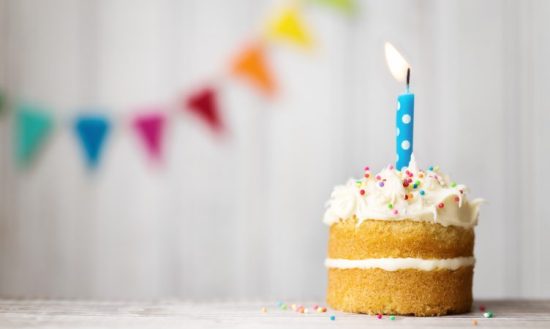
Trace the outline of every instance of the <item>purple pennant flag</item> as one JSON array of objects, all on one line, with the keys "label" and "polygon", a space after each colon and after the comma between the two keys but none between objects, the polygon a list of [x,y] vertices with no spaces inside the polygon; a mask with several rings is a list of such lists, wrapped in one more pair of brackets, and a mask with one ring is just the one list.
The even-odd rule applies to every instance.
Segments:
[{"label": "purple pennant flag", "polygon": [[156,160],[160,160],[162,156],[162,150],[163,134],[166,120],[165,115],[161,112],[151,112],[153,113],[138,115],[133,122],[133,127],[141,138],[142,142],[152,159]]}]

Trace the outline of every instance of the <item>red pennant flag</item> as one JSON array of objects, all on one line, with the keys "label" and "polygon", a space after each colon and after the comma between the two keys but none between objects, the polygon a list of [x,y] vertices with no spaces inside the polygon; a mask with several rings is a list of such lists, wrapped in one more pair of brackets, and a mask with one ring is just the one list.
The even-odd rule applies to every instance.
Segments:
[{"label": "red pennant flag", "polygon": [[160,112],[151,112],[151,113],[139,115],[133,120],[133,127],[139,135],[144,145],[152,159],[160,160],[162,155],[162,147],[163,135],[166,119],[164,114]]},{"label": "red pennant flag", "polygon": [[186,102],[186,106],[188,110],[196,115],[201,119],[205,121],[214,131],[219,132],[223,130],[223,126],[219,111],[217,99],[217,94],[215,90],[211,87],[207,87],[191,95]]},{"label": "red pennant flag", "polygon": [[264,49],[260,44],[256,44],[247,48],[241,53],[237,57],[234,62],[232,68],[232,73],[236,76],[240,76],[246,78],[267,94],[272,95],[275,91],[276,88],[272,73],[268,66],[266,65]]}]

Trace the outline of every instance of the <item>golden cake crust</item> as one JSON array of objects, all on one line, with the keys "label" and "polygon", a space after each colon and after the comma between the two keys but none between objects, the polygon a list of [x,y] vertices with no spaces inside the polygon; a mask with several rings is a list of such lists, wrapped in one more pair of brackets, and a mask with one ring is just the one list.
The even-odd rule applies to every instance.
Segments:
[{"label": "golden cake crust", "polygon": [[375,314],[391,314],[423,316],[433,316],[468,312],[471,308],[472,300],[472,287],[473,265],[453,270],[444,270],[424,271],[411,269],[394,271],[386,271],[379,269],[329,269],[329,282],[327,298],[327,302],[332,308],[348,312]]},{"label": "golden cake crust", "polygon": [[472,256],[474,247],[474,229],[466,228],[451,226],[446,227],[436,223],[405,220],[394,221],[368,220],[364,221],[357,227],[357,219],[353,218],[331,225],[328,248],[328,258],[355,259],[378,258],[408,258],[441,259]]}]

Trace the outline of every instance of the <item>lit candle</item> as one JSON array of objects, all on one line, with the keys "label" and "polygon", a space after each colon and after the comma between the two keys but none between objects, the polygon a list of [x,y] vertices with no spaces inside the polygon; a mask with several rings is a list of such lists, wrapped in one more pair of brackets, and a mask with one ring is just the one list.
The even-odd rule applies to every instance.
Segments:
[{"label": "lit candle", "polygon": [[406,82],[406,91],[397,97],[396,128],[396,167],[399,171],[404,167],[408,167],[413,150],[414,110],[414,94],[410,92],[409,88],[410,76],[410,66],[400,53],[389,43],[385,43],[385,49],[386,59],[391,72],[395,79],[401,82]]}]

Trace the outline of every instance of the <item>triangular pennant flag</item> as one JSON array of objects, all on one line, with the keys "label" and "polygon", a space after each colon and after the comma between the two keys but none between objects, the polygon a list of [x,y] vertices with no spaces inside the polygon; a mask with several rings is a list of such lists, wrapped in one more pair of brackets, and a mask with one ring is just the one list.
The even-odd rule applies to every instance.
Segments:
[{"label": "triangular pennant flag", "polygon": [[0,93],[0,114],[1,116],[4,111],[6,103],[4,94],[1,90]]},{"label": "triangular pennant flag", "polygon": [[25,165],[29,163],[40,148],[44,143],[46,137],[50,134],[53,124],[52,116],[49,112],[29,105],[22,105],[17,108],[16,119],[16,136],[15,140],[16,146],[16,156],[17,160],[20,165]]},{"label": "triangular pennant flag", "polygon": [[348,14],[355,12],[357,8],[357,4],[355,0],[310,0],[311,2],[330,7],[339,10]]},{"label": "triangular pennant flag", "polygon": [[133,126],[140,137],[151,158],[157,160],[161,160],[163,133],[165,125],[165,117],[163,113],[159,112],[152,112],[154,113],[140,115],[135,118],[133,122]]},{"label": "triangular pennant flag", "polygon": [[207,87],[191,95],[187,100],[185,104],[189,111],[193,113],[203,120],[215,131],[220,131],[224,128],[220,117],[217,99],[217,93],[213,88]]},{"label": "triangular pennant flag", "polygon": [[246,78],[264,92],[269,95],[273,94],[276,88],[275,83],[270,70],[266,65],[264,49],[261,45],[256,44],[247,48],[241,53],[237,57],[232,66],[232,73],[237,76],[241,76]]},{"label": "triangular pennant flag", "polygon": [[103,146],[110,129],[110,124],[106,117],[97,115],[99,116],[81,116],[76,119],[74,129],[81,142],[86,159],[87,165],[91,168],[95,168],[99,163],[101,156]]},{"label": "triangular pennant flag", "polygon": [[299,11],[293,7],[289,7],[285,9],[268,24],[267,29],[267,37],[271,39],[291,42],[304,47],[308,47],[313,44],[313,40],[309,31],[306,27]]}]

